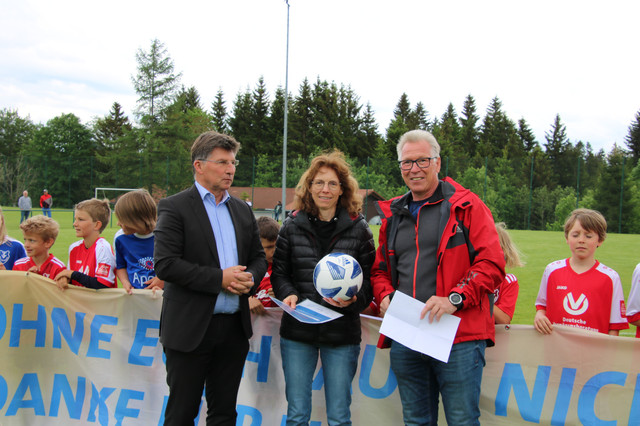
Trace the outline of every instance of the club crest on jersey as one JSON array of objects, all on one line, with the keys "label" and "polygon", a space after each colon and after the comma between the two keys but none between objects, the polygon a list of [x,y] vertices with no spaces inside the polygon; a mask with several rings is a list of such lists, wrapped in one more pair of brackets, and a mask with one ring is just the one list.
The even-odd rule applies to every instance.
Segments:
[{"label": "club crest on jersey", "polygon": [[144,268],[146,270],[151,271],[154,269],[154,265],[153,258],[151,257],[146,257],[138,259],[138,263],[140,267]]},{"label": "club crest on jersey", "polygon": [[96,273],[97,276],[108,277],[109,275],[111,266],[109,264],[101,263],[97,266]]},{"label": "club crest on jersey", "polygon": [[10,256],[10,251],[8,250],[1,250],[0,253],[0,262],[5,263],[9,260]]},{"label": "club crest on jersey", "polygon": [[570,291],[563,300],[563,307],[566,312],[571,315],[580,315],[584,313],[588,309],[589,305],[588,300],[584,294],[580,295],[576,301],[573,295]]}]

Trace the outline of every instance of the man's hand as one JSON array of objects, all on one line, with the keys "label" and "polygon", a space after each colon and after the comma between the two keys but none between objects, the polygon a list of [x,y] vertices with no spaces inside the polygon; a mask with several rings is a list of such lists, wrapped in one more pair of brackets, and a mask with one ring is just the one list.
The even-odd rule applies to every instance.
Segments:
[{"label": "man's hand", "polygon": [[552,330],[553,330],[553,326],[551,322],[546,315],[546,310],[540,309],[539,311],[538,309],[534,318],[534,328],[540,333],[544,335],[551,334]]},{"label": "man's hand", "polygon": [[150,290],[152,290],[154,295],[155,295],[156,291],[159,290],[163,290],[164,288],[164,281],[160,279],[157,277],[153,277],[145,283],[145,289]]},{"label": "man's hand", "polygon": [[236,265],[223,270],[222,289],[233,294],[240,295],[249,293],[254,283],[252,274],[244,271],[246,270],[246,266]]},{"label": "man's hand", "polygon": [[420,315],[420,319],[423,319],[429,312],[429,323],[433,323],[434,317],[438,322],[445,313],[452,314],[457,311],[457,308],[449,301],[448,297],[443,297],[433,296],[428,299],[423,308]]}]

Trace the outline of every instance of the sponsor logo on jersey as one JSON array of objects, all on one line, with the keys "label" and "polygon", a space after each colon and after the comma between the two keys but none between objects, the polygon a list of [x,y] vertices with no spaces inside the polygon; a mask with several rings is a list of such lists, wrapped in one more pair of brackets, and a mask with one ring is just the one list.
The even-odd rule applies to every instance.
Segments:
[{"label": "sponsor logo on jersey", "polygon": [[138,262],[139,266],[149,271],[151,271],[154,269],[154,265],[153,258],[151,257],[146,257],[138,259]]},{"label": "sponsor logo on jersey", "polygon": [[8,250],[1,250],[0,253],[0,262],[5,263],[9,260],[10,256],[10,251]]},{"label": "sponsor logo on jersey", "polygon": [[565,297],[563,301],[563,307],[568,314],[573,315],[580,315],[584,313],[588,309],[589,305],[588,300],[584,294],[580,295],[576,301],[571,291]]},{"label": "sponsor logo on jersey", "polygon": [[109,264],[101,263],[97,266],[96,273],[97,276],[108,277],[110,272],[111,267]]}]

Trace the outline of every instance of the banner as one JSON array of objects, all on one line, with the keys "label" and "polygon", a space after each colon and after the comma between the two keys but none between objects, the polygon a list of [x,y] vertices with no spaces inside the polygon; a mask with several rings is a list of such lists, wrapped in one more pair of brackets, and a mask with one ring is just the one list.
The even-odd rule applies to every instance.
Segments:
[{"label": "banner", "polygon": [[[77,288],[60,291],[51,280],[22,272],[0,271],[0,425],[81,425],[91,423],[103,425],[161,425],[168,394],[162,349],[158,339],[161,292],[137,291],[130,296],[121,289],[96,290]],[[556,327],[551,336],[540,336],[531,326],[516,325],[497,329],[495,347],[487,349],[481,396],[481,423],[486,424],[640,424],[640,339],[608,336],[567,327]],[[254,332],[238,399],[238,425],[285,425],[286,404],[279,346],[279,325],[282,312],[273,308],[262,316],[253,316]],[[376,349],[380,319],[362,317],[363,338],[358,372],[353,382],[352,420],[354,425],[402,425],[402,410],[395,377],[389,367],[389,351]],[[313,383],[312,426],[326,425],[322,373],[319,365]],[[203,399],[198,424],[205,425],[206,405]],[[446,423],[441,409],[439,425]]]}]

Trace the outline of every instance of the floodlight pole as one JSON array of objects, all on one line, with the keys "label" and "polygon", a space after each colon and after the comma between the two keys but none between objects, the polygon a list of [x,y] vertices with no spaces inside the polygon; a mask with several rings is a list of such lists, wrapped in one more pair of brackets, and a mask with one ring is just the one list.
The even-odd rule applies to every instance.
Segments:
[{"label": "floodlight pole", "polygon": [[288,73],[289,51],[289,0],[285,0],[287,7],[287,25],[286,48],[285,86],[284,115],[283,146],[282,173],[282,202],[283,220],[286,219],[286,191],[287,187],[286,180],[287,150],[288,126]]}]

